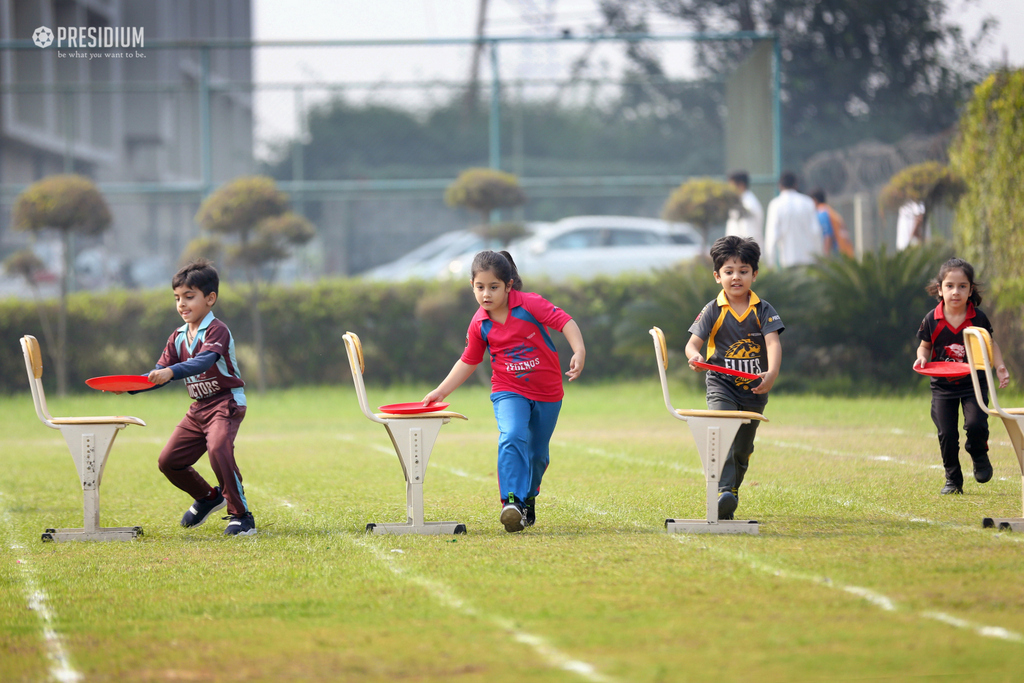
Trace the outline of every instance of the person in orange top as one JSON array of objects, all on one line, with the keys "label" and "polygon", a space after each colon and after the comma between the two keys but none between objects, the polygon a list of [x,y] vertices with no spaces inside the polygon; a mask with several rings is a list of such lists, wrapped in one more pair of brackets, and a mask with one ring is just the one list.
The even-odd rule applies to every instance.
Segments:
[{"label": "person in orange top", "polygon": [[826,203],[826,196],[824,190],[817,187],[810,195],[815,203],[819,221],[822,226],[822,232],[824,241],[823,252],[827,256],[837,252],[850,257],[856,255],[843,218],[833,207]]}]

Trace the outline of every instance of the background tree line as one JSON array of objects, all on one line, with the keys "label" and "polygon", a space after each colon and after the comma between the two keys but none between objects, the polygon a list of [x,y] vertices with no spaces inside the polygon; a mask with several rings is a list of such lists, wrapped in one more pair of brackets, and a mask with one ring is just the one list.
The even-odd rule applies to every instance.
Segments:
[{"label": "background tree line", "polygon": [[[946,21],[947,3],[938,0],[602,0],[602,23],[592,30],[602,34],[645,34],[653,17],[676,19],[680,31],[772,31],[778,35],[781,48],[783,164],[795,169],[816,152],[844,147],[868,139],[892,143],[910,134],[933,134],[950,128],[986,69],[973,55],[992,27],[988,22],[969,41],[958,27]],[[669,79],[654,42],[627,42],[623,48],[628,62],[617,96],[570,103],[559,94],[543,100],[517,97],[513,87],[503,90],[502,142],[506,169],[527,176],[569,175],[660,174],[705,175],[724,172],[724,80],[751,50],[751,40],[696,42],[698,78],[688,83]],[[487,114],[484,107],[467,108],[461,92],[453,92],[448,100],[418,110],[380,103],[358,104],[341,97],[313,109],[308,116],[308,139],[282,143],[265,171],[277,179],[292,179],[295,147],[301,145],[305,179],[453,177],[466,167],[486,165]],[[577,82],[607,79],[604,68],[583,55],[572,71]]]}]

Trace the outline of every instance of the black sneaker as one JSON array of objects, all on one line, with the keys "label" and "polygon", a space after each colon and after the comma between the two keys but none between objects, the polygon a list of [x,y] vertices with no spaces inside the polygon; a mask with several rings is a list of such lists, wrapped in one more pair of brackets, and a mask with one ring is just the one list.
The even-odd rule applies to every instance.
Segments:
[{"label": "black sneaker", "polygon": [[254,521],[254,518],[251,512],[247,512],[244,516],[231,516],[223,518],[230,520],[224,532],[225,535],[238,536],[256,535],[257,531]]},{"label": "black sneaker", "polygon": [[944,487],[941,489],[940,494],[944,495],[959,494],[963,494],[962,487],[952,482],[947,481]]},{"label": "black sneaker", "polygon": [[718,519],[721,521],[730,521],[734,519],[734,513],[738,505],[738,497],[730,491],[725,491],[719,493],[718,506]]},{"label": "black sneaker", "polygon": [[530,527],[534,525],[536,521],[535,504],[536,506],[536,497],[532,497],[524,500],[525,523],[525,527]]},{"label": "black sneaker", "polygon": [[526,528],[526,515],[523,508],[515,499],[511,494],[504,504],[500,516],[500,521],[504,526],[506,531],[512,533],[521,531]]},{"label": "black sneaker", "polygon": [[215,487],[216,496],[213,500],[205,499],[197,499],[183,516],[180,523],[182,527],[188,528],[200,526],[207,520],[210,514],[226,506],[226,501],[222,494],[219,487]]},{"label": "black sneaker", "polygon": [[974,468],[973,472],[976,482],[981,483],[986,483],[991,480],[993,473],[993,467],[986,453],[982,458],[974,461]]}]

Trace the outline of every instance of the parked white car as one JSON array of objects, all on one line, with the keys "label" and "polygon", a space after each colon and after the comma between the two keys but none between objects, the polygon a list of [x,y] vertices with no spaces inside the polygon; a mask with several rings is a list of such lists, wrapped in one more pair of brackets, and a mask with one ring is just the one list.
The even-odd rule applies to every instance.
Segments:
[{"label": "parked white car", "polygon": [[[415,278],[426,279],[448,279],[460,273],[451,271],[451,264],[468,255],[467,269],[476,253],[489,249],[498,250],[502,249],[501,242],[495,239],[485,238],[470,230],[459,230],[445,233],[413,250],[396,260],[373,268],[359,275],[367,279],[401,281]],[[547,223],[529,222],[524,225],[527,234],[531,235],[551,224]]]},{"label": "parked white car", "polygon": [[441,235],[391,262],[377,266],[361,274],[360,277],[373,280],[385,280],[400,281],[417,278],[426,279],[437,279],[441,273],[445,273],[451,260],[466,252],[477,251],[487,248],[487,240],[468,230],[456,230]]},{"label": "parked white car", "polygon": [[[617,216],[580,216],[566,218],[537,230],[535,235],[513,242],[508,249],[525,279],[535,276],[544,276],[554,280],[577,278],[586,279],[599,275],[615,275],[628,272],[648,272],[653,269],[666,267],[697,257],[700,251],[700,236],[690,224],[667,222],[659,219]],[[467,253],[451,260],[448,270],[454,277],[468,277],[473,254]]]}]

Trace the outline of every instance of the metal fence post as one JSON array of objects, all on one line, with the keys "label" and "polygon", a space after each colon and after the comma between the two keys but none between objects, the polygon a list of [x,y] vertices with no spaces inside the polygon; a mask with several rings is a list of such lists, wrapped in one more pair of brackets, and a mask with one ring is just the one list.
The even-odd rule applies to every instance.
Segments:
[{"label": "metal fence post", "polygon": [[501,99],[498,52],[498,42],[493,40],[489,42],[490,52],[492,81],[491,86],[491,95],[489,123],[489,164],[492,169],[500,170],[501,166],[500,135],[500,97]]},{"label": "metal fence post", "polygon": [[199,113],[200,119],[200,170],[204,196],[209,194],[213,188],[211,112],[210,99],[210,48],[207,44],[200,48]]}]

